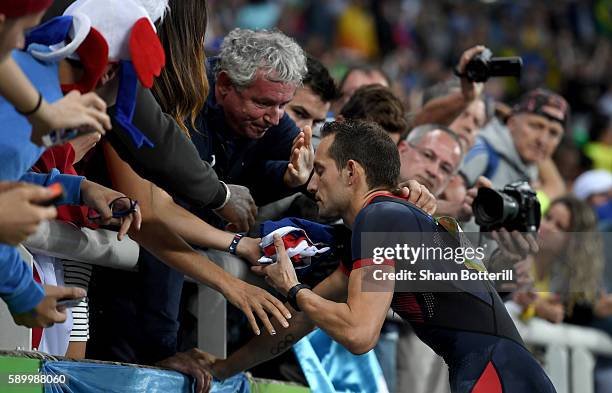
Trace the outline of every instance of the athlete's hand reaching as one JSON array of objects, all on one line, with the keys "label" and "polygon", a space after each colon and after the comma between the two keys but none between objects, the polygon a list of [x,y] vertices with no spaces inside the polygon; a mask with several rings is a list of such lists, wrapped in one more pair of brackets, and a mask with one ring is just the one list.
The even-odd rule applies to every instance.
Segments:
[{"label": "athlete's hand reaching", "polygon": [[286,295],[289,290],[295,285],[299,284],[294,267],[286,252],[282,238],[278,234],[274,234],[274,243],[276,250],[276,263],[266,266],[254,266],[250,269],[259,274],[264,273],[266,276],[266,281],[283,295]]}]

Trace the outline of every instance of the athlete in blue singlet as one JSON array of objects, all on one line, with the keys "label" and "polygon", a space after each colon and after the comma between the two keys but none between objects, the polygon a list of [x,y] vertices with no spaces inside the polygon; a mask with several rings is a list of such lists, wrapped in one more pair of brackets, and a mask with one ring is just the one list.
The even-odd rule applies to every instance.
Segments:
[{"label": "athlete in blue singlet", "polygon": [[226,359],[213,361],[211,367],[215,377],[224,378],[277,355],[317,326],[352,352],[358,354],[368,352],[376,343],[389,306],[412,326],[418,337],[444,358],[449,367],[451,392],[459,393],[554,393],[555,389],[541,367],[526,349],[501,300],[489,281],[434,280],[397,282],[377,279],[384,275],[393,275],[404,269],[416,275],[425,270],[435,273],[459,273],[479,266],[432,258],[420,258],[414,263],[405,262],[398,254],[402,247],[438,247],[456,250],[462,246],[457,236],[417,208],[388,192],[396,187],[400,164],[396,146],[377,125],[359,122],[326,123],[321,132],[322,139],[315,156],[315,172],[307,188],[315,194],[321,216],[340,216],[349,229],[350,245],[339,269],[311,290],[299,283],[281,240],[275,239],[278,263],[254,269],[266,273],[268,281],[284,294],[295,311],[288,328],[278,327],[276,336],[259,336]]},{"label": "athlete in blue singlet", "polygon": [[[554,388],[540,366],[526,348],[499,296],[490,282],[482,280],[436,280],[432,279],[415,281],[413,291],[411,280],[397,284],[390,307],[405,321],[409,322],[419,338],[445,360],[449,368],[451,392],[460,393],[489,393],[554,392]],[[438,248],[457,247],[453,242],[453,236],[424,212],[403,200],[388,194],[378,194],[371,198],[356,217],[351,237],[351,259],[342,260],[341,268],[347,275],[356,269],[374,265],[372,247],[393,248],[398,244],[422,248]],[[402,266],[419,277],[420,272],[427,271],[432,275],[439,273],[457,273],[457,277],[461,277],[461,270],[470,270],[463,264],[458,264],[451,260],[420,258],[416,263],[384,261],[394,264],[396,273]],[[364,246],[364,238],[375,239]],[[384,236],[374,235],[383,232]]]}]

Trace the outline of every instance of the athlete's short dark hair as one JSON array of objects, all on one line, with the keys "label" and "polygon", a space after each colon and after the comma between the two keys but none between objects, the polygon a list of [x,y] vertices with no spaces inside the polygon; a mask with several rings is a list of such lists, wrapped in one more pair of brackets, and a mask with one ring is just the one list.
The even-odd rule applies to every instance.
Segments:
[{"label": "athlete's short dark hair", "polygon": [[307,54],[307,73],[302,82],[305,87],[308,87],[325,103],[334,101],[338,98],[339,94],[334,80],[325,66],[317,59]]},{"label": "athlete's short dark hair", "polygon": [[367,183],[370,189],[381,187],[393,190],[397,186],[400,170],[400,161],[397,147],[386,132],[377,124],[371,122],[348,120],[340,122],[332,122],[324,124],[321,131],[321,137],[335,136],[334,140],[329,149],[329,154],[335,162],[338,169],[344,168],[349,160],[357,161],[364,169]]},{"label": "athlete's short dark hair", "polygon": [[346,104],[342,108],[340,113],[345,119],[370,121],[376,123],[389,133],[401,134],[407,131],[409,126],[407,120],[404,106],[400,99],[388,88],[381,85],[373,84],[360,87],[354,93]]}]

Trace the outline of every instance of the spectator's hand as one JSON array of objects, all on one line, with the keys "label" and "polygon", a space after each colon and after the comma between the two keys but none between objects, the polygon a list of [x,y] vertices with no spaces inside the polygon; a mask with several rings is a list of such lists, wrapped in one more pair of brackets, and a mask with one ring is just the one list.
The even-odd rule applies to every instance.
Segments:
[{"label": "spectator's hand", "polygon": [[219,216],[231,224],[228,227],[229,230],[237,232],[247,232],[251,226],[255,223],[255,218],[257,214],[257,207],[252,197],[248,188],[243,186],[230,184],[228,187],[231,193],[229,202],[222,208],[216,211]]},{"label": "spectator's hand", "polygon": [[612,315],[612,294],[608,294],[602,291],[599,298],[596,302],[593,311],[594,315],[598,318],[606,318]]},{"label": "spectator's hand", "polygon": [[27,239],[31,235],[35,233],[41,221],[52,219],[56,217],[57,211],[54,206],[44,207],[38,204],[49,200],[54,194],[46,188],[31,184],[12,182],[0,182],[0,212],[2,212],[0,218],[0,243],[16,245]]},{"label": "spectator's hand", "polygon": [[244,312],[252,329],[257,336],[261,333],[255,318],[255,313],[260,320],[271,335],[276,334],[275,330],[268,317],[269,314],[276,318],[281,325],[285,327],[289,326],[287,319],[292,318],[289,310],[284,306],[282,302],[262,288],[257,287],[235,278],[223,291],[223,295],[235,306]]},{"label": "spectator's hand", "polygon": [[64,299],[75,299],[85,297],[87,293],[82,288],[70,287],[61,287],[46,285],[44,286],[45,296],[41,302],[32,310],[25,313],[13,315],[13,318],[16,324],[31,328],[38,327],[49,327],[56,323],[60,323],[66,321],[66,314],[65,309],[60,311],[57,307],[57,301]]},{"label": "spectator's hand", "polygon": [[460,206],[458,206],[457,215],[457,219],[463,221],[468,221],[472,217],[473,213],[472,206],[473,202],[477,195],[478,189],[482,187],[489,188],[493,188],[492,182],[487,178],[481,175],[474,186],[467,190],[466,195]]},{"label": "spectator's hand", "polygon": [[[483,83],[477,83],[469,80],[464,76],[461,79],[461,88],[465,103],[471,102],[480,96],[484,86]],[[473,57],[485,50],[484,46],[479,45],[464,51],[461,57],[457,66],[457,70],[459,74],[464,75],[465,71],[465,67]]]},{"label": "spectator's hand", "polygon": [[437,200],[433,195],[426,187],[415,180],[409,180],[399,184],[398,189],[394,191],[394,194],[407,200],[431,215],[435,213],[437,206]]},{"label": "spectator's hand", "polygon": [[533,234],[529,233],[521,233],[517,231],[508,232],[505,228],[502,228],[498,231],[491,231],[491,237],[498,243],[501,254],[501,258],[505,261],[514,263],[525,259],[530,255],[534,255],[539,251],[539,247]]},{"label": "spectator's hand", "polygon": [[255,266],[259,265],[258,259],[263,255],[262,251],[259,245],[262,239],[259,238],[243,237],[238,244],[236,251],[237,255],[246,260],[251,264]]},{"label": "spectator's hand", "polygon": [[216,358],[212,355],[195,348],[185,352],[180,352],[173,356],[159,362],[155,365],[174,370],[193,377],[195,378],[197,386],[196,387],[195,393],[208,393],[212,386],[212,376],[209,371]]},{"label": "spectator's hand", "polygon": [[314,164],[314,149],[311,143],[312,137],[312,131],[310,126],[305,126],[303,130],[298,135],[294,140],[292,150],[292,154],[286,171],[284,175],[284,181],[287,186],[291,188],[302,186],[309,180]]},{"label": "spectator's hand", "polygon": [[299,283],[292,263],[285,249],[282,238],[276,233],[273,238],[276,251],[276,262],[266,266],[254,266],[251,269],[258,274],[265,274],[267,282],[281,293],[286,296],[288,292],[291,288]]},{"label": "spectator's hand", "polygon": [[229,378],[231,375],[228,374],[227,369],[228,369],[226,365],[227,359],[222,359],[216,358],[211,367],[210,373],[217,379],[219,380],[223,380]]},{"label": "spectator's hand", "polygon": [[49,104],[44,101],[39,110],[27,118],[33,127],[31,138],[32,142],[38,145],[42,145],[42,137],[52,130],[65,129],[78,129],[84,131],[93,131],[103,135],[106,131],[111,129],[111,122],[109,117],[106,112],[106,103],[98,96],[94,92],[82,95],[77,91],[72,91],[54,104]]},{"label": "spectator's hand", "polygon": [[501,284],[499,291],[515,292],[513,291],[528,292],[532,292],[534,283],[534,278],[532,275],[532,268],[534,263],[533,259],[533,255],[528,255],[525,259],[513,264],[512,268],[514,272],[515,281]]},{"label": "spectator's hand", "polygon": [[519,290],[513,293],[513,301],[519,305],[524,309],[526,309],[532,304],[534,304],[538,297],[536,293],[530,290],[526,291],[522,290]]},{"label": "spectator's hand", "polygon": [[140,209],[136,205],[136,211],[124,217],[116,219],[112,218],[112,213],[109,204],[118,198],[125,197],[124,194],[87,180],[84,180],[81,184],[81,197],[85,205],[90,207],[97,211],[100,216],[100,222],[105,225],[111,224],[120,226],[117,236],[117,240],[122,240],[124,235],[126,234],[132,225],[139,231],[142,220]]},{"label": "spectator's hand", "polygon": [[99,142],[101,138],[101,134],[97,133],[90,133],[78,137],[70,141],[69,143],[72,147],[75,153],[75,157],[73,165],[77,163],[82,160],[86,153],[90,150]]},{"label": "spectator's hand", "polygon": [[557,295],[551,294],[551,298],[546,298],[540,297],[535,301],[536,315],[553,323],[557,324],[562,322],[564,318],[565,314],[565,309],[564,305],[560,302]]}]

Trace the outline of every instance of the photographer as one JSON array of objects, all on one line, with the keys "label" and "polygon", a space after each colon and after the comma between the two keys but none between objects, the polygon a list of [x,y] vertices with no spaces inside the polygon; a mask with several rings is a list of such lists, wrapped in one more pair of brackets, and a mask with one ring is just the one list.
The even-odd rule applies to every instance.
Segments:
[{"label": "photographer", "polygon": [[561,140],[565,130],[569,113],[569,107],[564,98],[550,91],[542,89],[536,89],[526,94],[512,110],[505,123],[495,117],[482,131],[475,145],[467,155],[461,172],[466,178],[469,184],[474,184],[479,176],[484,176],[491,180],[493,186],[499,188],[517,181],[525,181],[532,182],[536,180],[538,175],[537,165],[550,158]]},{"label": "photographer", "polygon": [[456,74],[461,77],[459,81],[453,80],[436,85],[426,90],[423,96],[423,107],[415,116],[413,120],[413,126],[432,123],[447,125],[461,136],[464,151],[468,151],[472,147],[478,128],[482,128],[485,118],[485,110],[481,95],[484,86],[483,82],[477,82],[469,79],[465,69],[471,61],[479,56],[487,49],[483,46],[476,46],[465,51],[462,55],[456,68]]}]

